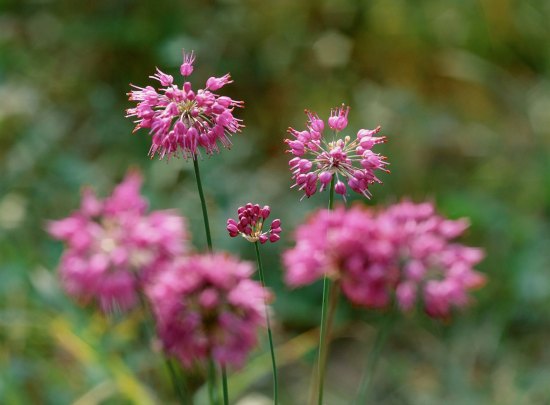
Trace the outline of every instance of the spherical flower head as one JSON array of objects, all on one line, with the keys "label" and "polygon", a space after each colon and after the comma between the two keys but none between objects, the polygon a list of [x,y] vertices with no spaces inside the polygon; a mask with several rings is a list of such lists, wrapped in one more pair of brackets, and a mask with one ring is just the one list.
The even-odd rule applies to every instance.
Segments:
[{"label": "spherical flower head", "polygon": [[197,255],[167,263],[166,267],[154,281],[148,285],[146,292],[150,300],[157,323],[157,330],[165,350],[180,360],[185,367],[190,367],[194,364],[204,362],[211,356],[220,365],[242,366],[248,354],[256,345],[258,327],[265,327],[264,297],[270,293],[250,277],[254,269],[252,265],[225,254],[213,254]]},{"label": "spherical flower head", "polygon": [[[149,85],[145,88],[132,85],[134,89],[128,93],[130,101],[136,102],[136,107],[127,109],[127,117],[136,117],[134,132],[142,128],[147,128],[152,138],[152,144],[149,153],[150,158],[157,156],[161,158],[175,156],[181,156],[185,158],[196,158],[202,151],[207,154],[212,154],[220,151],[219,145],[226,148],[230,148],[232,135],[240,131],[243,126],[241,120],[234,117],[234,109],[243,107],[243,102],[234,100],[229,97],[214,93],[232,81],[228,73],[220,78],[212,77],[208,79],[205,88],[194,91],[190,82],[186,81],[180,88],[173,83],[173,77],[164,73],[157,68],[157,73],[149,77],[158,81],[160,85],[157,89]],[[183,52],[183,60],[180,70],[181,76],[186,77],[192,75],[195,58],[194,52],[188,53]]]},{"label": "spherical flower head", "polygon": [[326,275],[341,284],[344,295],[355,304],[378,308],[386,306],[390,302],[392,286],[397,276],[396,270],[387,264],[392,263],[392,246],[380,239],[372,212],[364,208],[357,206],[347,210],[340,206],[334,210],[318,210],[303,224],[298,227],[295,234],[296,246],[284,253],[285,281],[291,288],[313,283]]},{"label": "spherical flower head", "polygon": [[268,240],[273,243],[279,240],[282,229],[280,219],[273,220],[268,231],[263,232],[263,224],[270,214],[270,207],[265,205],[262,209],[258,204],[247,203],[246,205],[238,208],[238,222],[233,219],[228,219],[226,228],[230,236],[233,237],[240,235],[248,241],[254,243],[259,241],[262,244],[266,243]]},{"label": "spherical flower head", "polygon": [[368,187],[374,183],[382,183],[376,175],[377,171],[388,172],[386,158],[372,151],[375,145],[386,141],[386,137],[374,136],[380,131],[380,127],[370,130],[360,129],[353,141],[350,136],[341,134],[347,127],[350,108],[343,105],[341,107],[332,109],[327,124],[334,134],[330,135],[324,135],[325,124],[316,113],[306,111],[308,118],[306,125],[307,129],[302,131],[291,128],[287,131],[294,138],[285,140],[290,149],[286,150],[294,156],[289,163],[295,187],[304,192],[304,196],[310,197],[318,191],[322,191],[328,187],[333,177],[336,176],[336,192],[345,198],[348,188],[369,198],[370,194]]},{"label": "spherical flower head", "polygon": [[476,271],[473,267],[482,260],[484,255],[481,249],[464,246],[453,241],[467,229],[468,223],[467,219],[449,220],[437,214],[433,205],[429,202],[416,204],[406,200],[381,211],[377,219],[380,230],[393,245],[396,253],[395,264],[400,266],[401,275],[396,286],[396,298],[401,309],[407,311],[414,308],[418,299],[422,299],[426,313],[435,318],[446,318],[451,315],[453,308],[461,308],[469,303],[468,291],[483,286],[486,280],[485,276]]},{"label": "spherical flower head", "polygon": [[84,190],[80,209],[67,218],[49,223],[47,228],[50,235],[66,243],[66,248],[62,256],[59,270],[62,283],[68,294],[85,303],[94,302],[104,311],[120,310],[125,311],[135,306],[138,301],[138,290],[143,282],[153,276],[160,264],[186,252],[188,236],[183,218],[169,211],[154,211],[147,214],[147,202],[140,196],[141,176],[136,172],[129,172],[124,180],[114,190],[111,196],[101,202],[89,188]]}]

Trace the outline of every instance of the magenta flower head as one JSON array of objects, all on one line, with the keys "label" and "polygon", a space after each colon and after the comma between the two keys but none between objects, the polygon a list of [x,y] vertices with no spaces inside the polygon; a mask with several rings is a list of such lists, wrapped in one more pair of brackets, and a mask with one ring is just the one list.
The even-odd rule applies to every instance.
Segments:
[{"label": "magenta flower head", "polygon": [[353,303],[371,307],[383,307],[389,304],[391,300],[392,285],[398,276],[397,269],[391,266],[394,252],[390,243],[380,238],[376,225],[376,219],[369,210],[357,206],[347,210],[340,206],[333,211],[325,210],[318,210],[303,224],[298,227],[295,234],[296,246],[284,253],[283,260],[286,271],[285,280],[289,286],[296,287],[310,284],[326,276],[341,284],[344,295]]},{"label": "magenta flower head", "polygon": [[264,298],[267,292],[260,283],[252,280],[253,266],[247,262],[242,262],[231,256],[219,253],[215,254],[196,255],[169,263],[164,271],[146,288],[157,322],[157,330],[165,350],[180,360],[186,368],[212,357],[219,364],[240,367],[257,342],[257,329],[265,325]]},{"label": "magenta flower head", "polygon": [[295,138],[285,140],[289,147],[287,151],[295,156],[289,162],[295,184],[292,186],[304,191],[305,196],[309,197],[315,194],[320,183],[320,191],[326,189],[336,175],[335,192],[343,196],[347,194],[347,187],[369,198],[370,194],[368,188],[371,183],[382,183],[374,173],[378,170],[388,172],[386,158],[372,151],[374,145],[385,142],[387,137],[374,136],[380,131],[380,127],[370,130],[360,129],[353,141],[349,135],[344,136],[340,134],[347,127],[350,108],[343,105],[332,110],[327,122],[334,135],[330,138],[324,135],[325,123],[314,112],[306,111],[308,118],[307,129],[302,131],[291,128],[287,131]]},{"label": "magenta flower head", "polygon": [[150,278],[162,262],[169,260],[186,252],[188,236],[183,218],[171,212],[165,211],[155,211],[147,214],[147,202],[140,196],[141,176],[136,172],[129,172],[123,182],[116,187],[111,196],[101,202],[89,188],[84,190],[80,209],[67,218],[49,223],[47,229],[54,238],[65,241],[66,247],[60,262],[60,273],[62,284],[69,295],[86,303],[95,302],[103,311],[120,310],[128,310],[137,304],[140,284]]},{"label": "magenta flower head", "polygon": [[281,227],[281,221],[278,219],[273,220],[268,231],[263,232],[263,224],[270,214],[270,207],[265,205],[262,209],[258,204],[247,203],[246,205],[238,208],[238,222],[233,219],[227,219],[227,230],[232,238],[240,235],[250,242],[259,242],[263,244],[268,241],[274,243],[280,239]]},{"label": "magenta flower head", "polygon": [[396,288],[396,297],[400,308],[406,311],[414,308],[418,299],[422,300],[426,314],[436,318],[448,318],[453,308],[461,308],[469,303],[468,291],[483,286],[487,278],[472,267],[483,259],[484,255],[482,249],[469,247],[452,241],[467,229],[468,223],[467,219],[450,220],[437,215],[432,204],[428,202],[419,204],[415,204],[409,201],[404,201],[388,208],[380,213],[378,219],[378,226],[384,237],[390,240],[396,252],[395,264],[400,266],[400,276]]},{"label": "magenta flower head", "polygon": [[[158,154],[161,159],[166,156],[182,156],[186,158],[194,158],[200,153],[201,149],[207,154],[212,154],[219,151],[219,144],[226,148],[231,146],[230,137],[243,127],[241,120],[234,117],[233,113],[234,107],[243,107],[243,102],[234,100],[229,97],[216,94],[215,92],[232,81],[229,74],[219,77],[212,77],[207,80],[205,88],[194,91],[190,82],[186,81],[181,88],[174,84],[173,76],[164,73],[157,68],[157,73],[149,77],[158,81],[160,85],[158,89],[151,86],[143,87],[133,86],[134,90],[129,93],[129,100],[137,103],[136,107],[127,109],[127,117],[136,117],[134,132],[142,128],[147,128],[152,138],[152,143],[149,153],[151,158]],[[184,78],[192,74],[195,57],[194,52],[184,53],[180,73]]]}]

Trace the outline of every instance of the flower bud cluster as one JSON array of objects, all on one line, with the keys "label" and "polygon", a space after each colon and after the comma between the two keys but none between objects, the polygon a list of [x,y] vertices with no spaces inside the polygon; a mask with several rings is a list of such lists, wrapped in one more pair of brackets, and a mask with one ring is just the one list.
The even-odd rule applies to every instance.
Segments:
[{"label": "flower bud cluster", "polygon": [[259,241],[262,244],[266,243],[268,240],[273,243],[280,239],[281,227],[281,223],[280,219],[273,220],[268,231],[263,233],[263,227],[264,221],[270,216],[270,207],[265,205],[262,209],[258,204],[247,203],[246,205],[238,208],[238,221],[231,219],[227,219],[227,230],[232,238],[240,235],[250,242],[255,242]]}]

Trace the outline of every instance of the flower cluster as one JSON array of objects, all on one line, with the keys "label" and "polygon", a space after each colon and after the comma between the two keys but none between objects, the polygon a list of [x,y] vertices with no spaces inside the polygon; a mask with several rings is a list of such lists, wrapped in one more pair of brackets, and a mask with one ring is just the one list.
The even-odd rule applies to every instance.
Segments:
[{"label": "flower cluster", "polygon": [[[128,93],[130,101],[137,101],[137,107],[127,109],[127,117],[136,117],[136,126],[134,132],[142,128],[148,128],[153,141],[149,153],[152,158],[157,154],[160,158],[181,155],[185,158],[195,158],[200,152],[199,146],[208,154],[219,152],[218,142],[224,147],[229,148],[231,144],[230,136],[239,131],[242,126],[241,121],[233,116],[234,107],[243,107],[243,102],[234,100],[229,97],[216,94],[215,92],[232,81],[229,74],[219,77],[211,77],[207,80],[205,88],[194,91],[190,82],[185,82],[181,88],[174,84],[174,80],[172,76],[162,72],[157,67],[157,73],[149,77],[158,81],[161,86],[158,90],[151,86],[143,87],[133,86],[135,90]],[[184,52],[180,72],[183,77],[191,75],[195,58],[194,53],[187,54]]]},{"label": "flower cluster", "polygon": [[392,241],[396,262],[402,263],[399,283],[396,287],[396,296],[399,306],[404,310],[413,309],[419,296],[423,299],[425,311],[431,316],[443,318],[449,316],[453,307],[462,307],[468,303],[468,290],[480,287],[485,284],[485,277],[472,268],[484,258],[484,252],[478,248],[468,247],[452,241],[466,230],[469,224],[466,219],[452,220],[446,219],[436,214],[434,207],[431,203],[414,204],[408,200],[390,207],[379,215],[378,226],[384,237]]},{"label": "flower cluster", "polygon": [[338,207],[333,211],[319,210],[295,231],[296,246],[284,253],[283,259],[286,270],[286,283],[293,287],[307,285],[321,278],[325,275],[341,282],[343,293],[354,303],[370,307],[384,307],[390,302],[391,296],[390,286],[398,276],[397,269],[391,267],[393,250],[389,241],[380,240],[376,224],[376,219],[370,211],[357,206],[347,210],[343,207]]},{"label": "flower cluster", "polygon": [[238,222],[233,219],[227,219],[227,230],[232,238],[240,235],[250,242],[259,242],[263,244],[269,240],[272,244],[280,239],[281,227],[281,222],[279,218],[272,221],[269,231],[263,233],[263,224],[270,214],[270,207],[265,205],[262,209],[258,204],[247,203],[246,205],[238,208]]},{"label": "flower cluster", "polygon": [[85,302],[94,301],[105,311],[130,309],[138,302],[138,285],[151,276],[160,264],[186,252],[187,232],[183,218],[169,211],[155,211],[148,214],[146,201],[140,196],[141,176],[136,172],[130,172],[121,184],[116,187],[111,196],[101,202],[90,189],[84,190],[80,209],[67,218],[50,222],[47,230],[53,237],[66,242],[67,247],[61,259],[60,272],[62,282],[68,294]]},{"label": "flower cluster", "polygon": [[176,357],[187,367],[211,357],[219,364],[238,367],[242,365],[248,353],[256,344],[258,328],[265,325],[264,298],[268,293],[258,282],[249,279],[254,270],[251,264],[224,254],[194,255],[168,264],[166,269],[147,287],[147,293],[157,320],[157,330],[166,351]]},{"label": "flower cluster", "polygon": [[442,318],[449,316],[453,307],[462,307],[468,303],[468,290],[481,286],[486,279],[472,268],[484,257],[480,249],[469,247],[450,241],[462,234],[469,224],[464,220],[449,220],[437,215],[431,203],[416,204],[405,201],[376,213],[358,206],[347,210],[341,207],[333,211],[320,210],[296,230],[297,245],[285,253],[283,258],[286,269],[286,283],[293,287],[308,284],[326,275],[340,282],[344,293],[352,303],[369,307],[386,307],[394,294],[401,309],[408,310],[413,308],[418,297],[422,298],[425,310],[430,316]]},{"label": "flower cluster", "polygon": [[[376,170],[387,171],[385,157],[373,152],[374,145],[385,142],[386,138],[374,136],[380,131],[380,127],[370,130],[363,129],[359,130],[354,140],[349,136],[342,137],[338,134],[347,127],[348,121],[349,107],[333,108],[327,124],[334,132],[334,138],[329,141],[322,135],[326,124],[314,112],[306,111],[308,117],[307,130],[301,131],[291,128],[287,131],[295,138],[285,140],[289,147],[288,152],[295,156],[289,163],[295,184],[291,186],[303,191],[308,198],[317,192],[318,183],[322,192],[331,182],[336,175],[335,193],[346,196],[348,186],[354,191],[370,198],[369,185],[373,183],[382,183],[375,175]],[[343,180],[348,180],[346,185]]]}]

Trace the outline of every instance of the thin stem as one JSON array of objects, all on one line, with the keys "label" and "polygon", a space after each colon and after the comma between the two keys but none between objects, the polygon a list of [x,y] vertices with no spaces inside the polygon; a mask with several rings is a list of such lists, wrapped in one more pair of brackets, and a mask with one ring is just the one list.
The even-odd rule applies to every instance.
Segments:
[{"label": "thin stem", "polygon": [[228,391],[227,374],[225,365],[221,365],[222,373],[222,383],[223,395],[224,405],[228,405],[229,396]]},{"label": "thin stem", "polygon": [[385,321],[378,330],[376,336],[373,346],[368,355],[366,369],[362,377],[357,399],[358,400],[354,403],[358,405],[366,404],[368,400],[369,388],[381,353],[388,336],[394,319],[391,313],[385,317]]},{"label": "thin stem", "polygon": [[212,253],[212,243],[209,222],[207,209],[201,181],[199,167],[196,155],[193,159],[194,168],[197,185],[198,190],[200,199],[204,223],[208,249]]},{"label": "thin stem", "polygon": [[[202,185],[197,157],[196,155],[193,160],[195,175],[200,199],[207,242],[208,249],[209,253],[213,251],[207,208],[202,186]],[[222,366],[222,379],[223,395],[224,405],[228,405],[229,401],[227,377],[225,366]],[[212,359],[209,360],[209,392],[215,390],[215,367]],[[211,395],[211,402],[214,398]]]},{"label": "thin stem", "polygon": [[[322,308],[320,332],[320,336],[318,358],[318,363],[317,384],[318,390],[317,401],[318,405],[323,405],[324,384],[324,380],[328,347],[328,338],[330,326],[328,320],[329,295],[331,295],[331,281],[325,274],[323,282],[323,289]],[[332,211],[334,203],[334,192],[336,177],[333,173],[329,193],[329,198],[328,209]],[[337,304],[335,299],[334,306]],[[331,309],[332,312],[335,309]]]},{"label": "thin stem", "polygon": [[218,404],[216,388],[216,375],[214,362],[210,356],[208,361],[207,380],[208,391],[209,401],[211,405],[216,405]]},{"label": "thin stem", "polygon": [[[278,382],[276,361],[275,357],[275,353],[272,336],[272,331],[270,326],[270,322],[267,303],[264,296],[264,305],[267,327],[268,337],[270,348],[272,364],[273,374],[273,395],[274,405],[278,404]],[[263,273],[263,269],[262,264],[259,247],[259,242],[254,242],[258,266],[260,280],[263,288],[265,288],[265,281]]]}]

